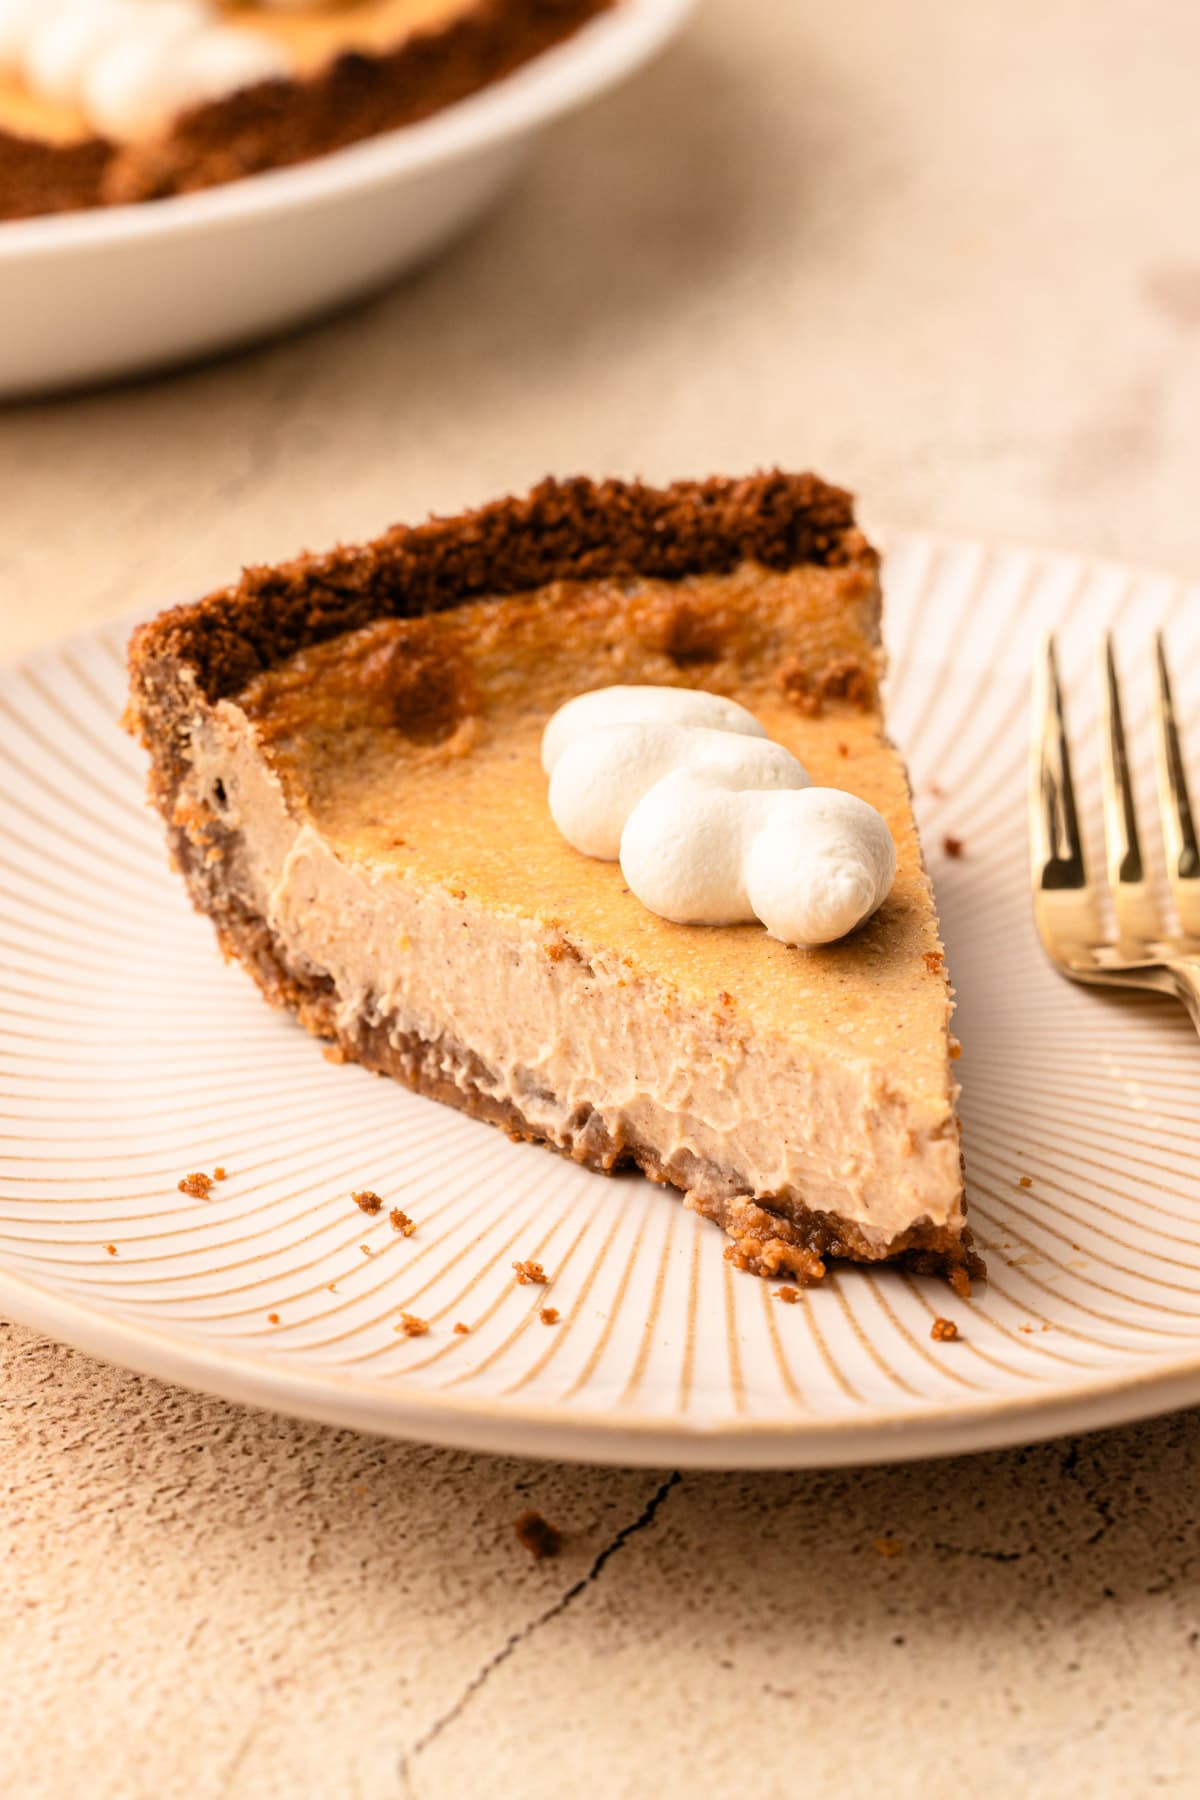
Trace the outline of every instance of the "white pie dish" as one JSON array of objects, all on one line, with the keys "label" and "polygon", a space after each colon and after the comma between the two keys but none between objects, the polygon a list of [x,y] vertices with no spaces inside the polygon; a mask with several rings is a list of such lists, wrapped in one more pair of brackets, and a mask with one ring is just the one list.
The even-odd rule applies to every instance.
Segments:
[{"label": "white pie dish", "polygon": [[13,398],[140,373],[235,346],[314,318],[429,257],[483,212],[512,178],[548,123],[623,79],[658,51],[682,25],[694,0],[620,0],[620,4],[506,79],[428,119],[309,162],[180,198],[0,223],[0,398]]}]

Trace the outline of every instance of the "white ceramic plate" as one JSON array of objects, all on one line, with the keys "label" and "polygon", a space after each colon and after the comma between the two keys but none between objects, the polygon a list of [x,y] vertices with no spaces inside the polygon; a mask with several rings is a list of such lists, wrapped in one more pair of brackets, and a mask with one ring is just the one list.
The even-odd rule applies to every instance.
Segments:
[{"label": "white ceramic plate", "polygon": [[[1092,647],[1101,626],[1114,624],[1127,651],[1136,775],[1149,795],[1145,640],[1154,622],[1169,624],[1180,673],[1200,662],[1200,588],[1059,556],[899,536],[886,566],[894,733],[909,756],[961,1005],[963,1112],[971,1210],[993,1277],[965,1304],[937,1281],[848,1269],[792,1306],[723,1261],[724,1237],[641,1178],[605,1179],[349,1067],[332,1067],[305,1033],[267,1010],[240,971],[221,965],[208,924],[190,913],[143,801],[141,755],[119,732],[124,631],[113,628],[46,651],[0,673],[0,1307],[13,1317],[113,1360],[229,1397],[342,1424],[464,1446],[587,1459],[701,1465],[806,1465],[948,1453],[1109,1423],[1200,1399],[1200,1048],[1181,1008],[1151,999],[1115,999],[1065,986],[1043,963],[1029,920],[1024,809],[1028,671],[1040,631],[1057,624],[1072,684],[1081,786],[1095,789]],[[418,1222],[408,1240],[355,1209],[350,1190],[366,1185]],[[221,1163],[230,1173],[205,1202],[178,1193],[179,1177]],[[511,1263],[536,1257],[554,1277],[549,1290],[517,1286]],[[936,1314],[959,1322],[961,1342],[930,1341]],[[1182,713],[1200,743],[1200,685],[1193,683]],[[430,1322],[425,1337],[397,1334],[402,1311]],[[946,833],[965,842],[960,860],[941,848]],[[548,1302],[562,1319],[548,1328],[537,1315]]]},{"label": "white ceramic plate", "polygon": [[370,139],[323,158],[193,195],[159,202],[0,224],[0,397],[12,397],[140,372],[226,348],[310,319],[430,256],[480,214],[506,186],[546,125],[625,77],[657,52],[682,24],[694,0],[620,0],[618,7],[505,79],[426,121]]}]

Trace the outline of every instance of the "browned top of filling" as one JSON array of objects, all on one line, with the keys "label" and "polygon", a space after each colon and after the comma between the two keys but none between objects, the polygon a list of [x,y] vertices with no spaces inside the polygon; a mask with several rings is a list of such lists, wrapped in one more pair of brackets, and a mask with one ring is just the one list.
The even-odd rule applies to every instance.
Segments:
[{"label": "browned top of filling", "polygon": [[[536,915],[559,930],[558,954],[587,954],[596,945],[619,948],[631,974],[648,975],[673,991],[724,1009],[730,1021],[790,1036],[802,1016],[806,1036],[830,1035],[842,1051],[884,1061],[906,1085],[946,1092],[946,992],[930,886],[923,867],[903,766],[884,736],[878,704],[877,588],[865,570],[806,566],[780,571],[745,562],[732,571],[671,582],[643,578],[565,582],[420,618],[386,618],[299,651],[248,682],[237,696],[295,811],[310,818],[341,856],[434,885],[496,911]],[[881,810],[897,841],[899,868],[892,894],[869,924],[844,943],[808,953],[773,941],[760,926],[700,927],[673,924],[649,912],[626,890],[619,866],[582,857],[561,838],[549,814],[539,743],[547,718],[563,701],[590,688],[627,682],[702,687],[748,705],[773,737],[800,756],[816,782],[856,792]]]}]

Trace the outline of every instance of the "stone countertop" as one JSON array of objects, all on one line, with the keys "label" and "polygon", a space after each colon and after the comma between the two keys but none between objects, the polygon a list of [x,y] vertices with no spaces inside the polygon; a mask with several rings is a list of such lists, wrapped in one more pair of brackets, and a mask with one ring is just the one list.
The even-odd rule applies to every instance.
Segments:
[{"label": "stone countertop", "polygon": [[[861,492],[866,518],[1047,542],[1200,574],[1195,488],[1200,457],[1200,236],[1195,199],[1200,10],[1186,0],[1019,0],[1000,8],[895,0],[711,0],[680,47],[623,91],[559,128],[532,173],[483,227],[421,276],[288,342],[174,377],[0,413],[0,652],[223,582],[237,567],[522,487],[548,470],[676,475],[775,463],[814,467]],[[106,1367],[15,1327],[0,1328],[7,1554],[0,1562],[0,1786],[11,1795],[97,1800],[296,1796],[828,1795],[1123,1796],[1196,1790],[1200,1421],[1192,1414],[1050,1447],[876,1471],[754,1476],[584,1470],[390,1444],[249,1412]],[[566,1531],[563,1557],[536,1565],[514,1538],[513,1520],[532,1504]]]}]

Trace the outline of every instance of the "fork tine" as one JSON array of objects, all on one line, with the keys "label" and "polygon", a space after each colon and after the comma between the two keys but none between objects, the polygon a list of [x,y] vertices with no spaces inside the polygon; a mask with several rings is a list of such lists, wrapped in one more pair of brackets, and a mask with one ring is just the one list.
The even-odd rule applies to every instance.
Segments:
[{"label": "fork tine", "polygon": [[1104,638],[1101,709],[1103,794],[1107,869],[1119,937],[1139,942],[1159,937],[1158,911],[1148,888],[1139,837],[1134,794],[1129,771],[1121,692],[1111,631]]},{"label": "fork tine", "polygon": [[1154,639],[1157,694],[1159,807],[1167,861],[1168,875],[1182,930],[1189,935],[1200,935],[1200,851],[1191,803],[1163,633],[1159,631]]},{"label": "fork tine", "polygon": [[1035,678],[1033,780],[1030,810],[1030,821],[1035,883],[1040,891],[1079,890],[1087,887],[1087,875],[1080,832],[1054,635],[1047,638],[1045,655]]}]

